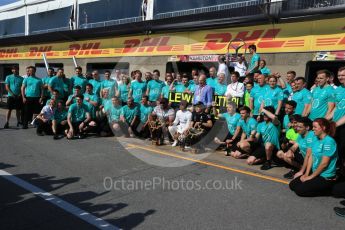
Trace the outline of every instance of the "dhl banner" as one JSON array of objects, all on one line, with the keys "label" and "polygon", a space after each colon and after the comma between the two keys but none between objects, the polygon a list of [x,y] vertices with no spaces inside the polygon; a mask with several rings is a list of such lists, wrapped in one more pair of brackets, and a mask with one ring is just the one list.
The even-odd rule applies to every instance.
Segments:
[{"label": "dhl banner", "polygon": [[40,59],[43,52],[50,58],[69,58],[73,56],[80,58],[113,57],[134,56],[182,55],[219,54],[223,54],[227,52],[227,45],[233,39],[240,38],[246,41],[247,45],[253,44],[257,45],[259,53],[296,52],[329,51],[334,51],[345,50],[345,21],[343,17],[336,19],[330,19],[280,24],[230,28],[176,33],[160,34],[156,34],[148,36],[137,36],[106,38],[73,42],[65,42],[48,44],[5,47],[0,47],[0,60],[29,59]]}]

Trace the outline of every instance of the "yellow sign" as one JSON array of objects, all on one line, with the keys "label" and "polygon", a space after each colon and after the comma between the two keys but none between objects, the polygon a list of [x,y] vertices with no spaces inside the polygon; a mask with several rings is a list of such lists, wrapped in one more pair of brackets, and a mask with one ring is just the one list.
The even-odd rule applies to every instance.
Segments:
[{"label": "yellow sign", "polygon": [[247,45],[256,44],[259,53],[296,52],[331,51],[345,50],[345,21],[343,17],[337,19],[329,19],[290,23],[270,25],[264,25],[244,27],[218,29],[164,34],[158,34],[150,36],[141,36],[119,37],[89,40],[74,42],[66,42],[37,45],[28,45],[0,48],[0,60],[31,59],[40,59],[43,52],[50,58],[69,58],[73,56],[80,58],[114,57],[129,56],[187,55],[214,54],[222,54],[227,52],[227,46],[230,41],[236,38],[246,41]]}]

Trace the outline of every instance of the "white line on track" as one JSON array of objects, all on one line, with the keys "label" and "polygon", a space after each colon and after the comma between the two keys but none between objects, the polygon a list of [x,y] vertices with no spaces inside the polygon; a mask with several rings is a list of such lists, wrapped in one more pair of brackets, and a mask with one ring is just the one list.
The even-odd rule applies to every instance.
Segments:
[{"label": "white line on track", "polygon": [[3,170],[0,170],[0,176],[5,179],[21,187],[39,197],[40,197],[54,205],[64,210],[94,226],[99,229],[106,230],[118,230],[121,229],[107,222],[102,219],[95,216],[57,197],[52,194],[45,191],[19,178]]}]

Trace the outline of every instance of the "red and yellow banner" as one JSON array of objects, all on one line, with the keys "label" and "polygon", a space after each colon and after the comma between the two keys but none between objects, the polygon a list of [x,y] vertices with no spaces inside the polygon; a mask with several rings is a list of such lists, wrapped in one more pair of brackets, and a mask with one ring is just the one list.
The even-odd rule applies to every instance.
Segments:
[{"label": "red and yellow banner", "polygon": [[132,56],[185,55],[212,54],[219,54],[226,53],[228,43],[233,39],[239,38],[245,40],[248,45],[253,44],[257,45],[259,53],[296,52],[328,51],[345,50],[345,21],[344,18],[331,19],[292,23],[230,28],[177,33],[161,34],[146,36],[117,37],[73,42],[67,42],[37,45],[31,45],[8,47],[0,47],[0,60],[27,59],[40,59],[44,51],[48,58],[69,58],[73,56],[80,58],[113,57]]}]

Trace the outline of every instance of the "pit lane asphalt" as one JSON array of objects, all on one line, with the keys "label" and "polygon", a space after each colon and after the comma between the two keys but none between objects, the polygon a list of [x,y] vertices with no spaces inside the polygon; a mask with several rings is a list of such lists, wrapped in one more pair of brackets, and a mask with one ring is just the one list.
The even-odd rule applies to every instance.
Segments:
[{"label": "pit lane asphalt", "polygon": [[[86,139],[69,141],[65,139],[54,141],[51,136],[37,137],[33,128],[26,130],[12,128],[7,130],[0,129],[0,169],[5,171],[56,196],[65,201],[115,226],[125,229],[344,229],[345,219],[335,215],[332,209],[336,206],[342,206],[339,199],[329,197],[307,198],[300,198],[290,191],[281,176],[287,169],[276,168],[266,172],[266,176],[282,180],[282,182],[273,181],[251,175],[260,172],[257,167],[246,166],[243,161],[235,161],[225,157],[220,153],[214,153],[202,161],[226,167],[222,169],[211,164],[191,162],[184,167],[162,167],[149,164],[134,156],[140,154],[155,158],[159,158],[171,162],[176,162],[177,158],[163,153],[170,153],[186,157],[182,161],[188,162],[188,154],[183,155],[167,146],[153,149],[149,142],[139,140],[90,137]],[[0,177],[0,229],[97,229],[91,225],[4,179]],[[156,178],[176,183],[174,189],[162,184],[152,187],[130,190],[129,181],[152,181]],[[223,184],[227,181],[240,181],[240,186],[232,189],[197,189],[195,183],[203,185],[208,181],[218,181]],[[114,182],[124,180],[127,187],[107,190],[104,185],[105,177]],[[181,181],[190,181],[195,184],[193,189],[182,188]],[[4,124],[4,110],[0,111],[0,126]],[[249,176],[231,169],[250,172]]]}]

